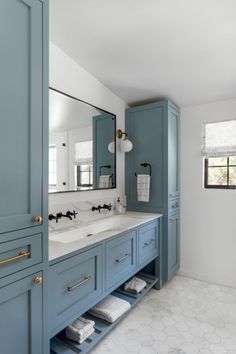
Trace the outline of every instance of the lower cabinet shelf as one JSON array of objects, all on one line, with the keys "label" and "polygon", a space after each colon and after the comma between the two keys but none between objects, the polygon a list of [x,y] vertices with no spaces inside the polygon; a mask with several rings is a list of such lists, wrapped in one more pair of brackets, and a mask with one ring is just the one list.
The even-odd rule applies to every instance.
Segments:
[{"label": "lower cabinet shelf", "polygon": [[53,338],[51,339],[50,346],[51,350],[50,354],[75,354],[73,353],[85,354],[94,348],[96,344],[102,340],[127,314],[145,295],[158,281],[158,278],[151,275],[142,273],[138,273],[137,276],[145,280],[147,284],[145,288],[138,294],[134,294],[123,290],[122,286],[116,289],[112,294],[127,301],[131,304],[131,309],[113,323],[111,324],[105,321],[98,318],[85,313],[83,317],[91,319],[95,322],[95,332],[86,340],[81,344],[77,344],[77,343],[66,338],[63,330]]}]

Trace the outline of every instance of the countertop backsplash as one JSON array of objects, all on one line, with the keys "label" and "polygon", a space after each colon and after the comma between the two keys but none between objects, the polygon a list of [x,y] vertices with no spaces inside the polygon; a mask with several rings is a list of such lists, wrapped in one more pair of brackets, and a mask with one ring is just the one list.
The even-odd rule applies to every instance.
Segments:
[{"label": "countertop backsplash", "polygon": [[[55,215],[60,212],[64,214],[69,211],[78,213],[75,219],[72,215],[72,221],[68,218],[64,217],[60,218],[57,223],[56,220],[49,220],[49,232],[58,231],[85,224],[89,222],[95,221],[105,217],[115,215],[115,205],[117,198],[105,198],[103,199],[96,200],[90,201],[80,201],[76,202],[74,201],[70,203],[66,202],[67,203],[54,204],[49,207],[49,214]],[[112,205],[111,211],[103,209],[102,208],[99,214],[99,211],[92,211],[92,207],[100,205],[102,206],[105,204]],[[120,196],[120,198],[122,205],[126,205],[126,196]]]}]

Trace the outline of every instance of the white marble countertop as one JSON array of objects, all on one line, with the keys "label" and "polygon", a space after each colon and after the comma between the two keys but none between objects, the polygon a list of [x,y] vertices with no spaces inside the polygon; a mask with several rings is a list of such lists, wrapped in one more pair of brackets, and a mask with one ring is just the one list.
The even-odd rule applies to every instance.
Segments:
[{"label": "white marble countertop", "polygon": [[[120,216],[124,216],[124,223],[122,219],[122,221],[118,227],[117,224],[114,228],[97,233],[90,237],[86,237],[76,240],[72,242],[64,243],[53,240],[50,240],[50,236],[68,233],[72,230],[78,230],[78,234],[80,232],[80,228],[89,225],[96,225],[96,221],[95,221],[81,225],[74,226],[58,231],[51,231],[49,234],[49,261],[52,261],[58,258],[82,249],[86,247],[95,245],[97,243],[102,241],[113,237],[119,234],[139,226],[147,222],[160,218],[162,214],[153,213],[133,212],[128,212]],[[107,216],[106,219],[110,218],[111,216]],[[127,217],[127,223],[126,219]]]}]

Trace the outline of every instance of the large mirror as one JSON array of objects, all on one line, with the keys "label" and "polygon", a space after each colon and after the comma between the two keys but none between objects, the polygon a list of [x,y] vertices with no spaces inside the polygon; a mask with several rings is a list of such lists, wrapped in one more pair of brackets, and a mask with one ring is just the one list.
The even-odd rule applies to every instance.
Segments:
[{"label": "large mirror", "polygon": [[79,191],[101,189],[110,189],[116,187],[116,153],[115,146],[116,116],[57,90],[51,88],[49,95],[49,193],[72,191]]}]

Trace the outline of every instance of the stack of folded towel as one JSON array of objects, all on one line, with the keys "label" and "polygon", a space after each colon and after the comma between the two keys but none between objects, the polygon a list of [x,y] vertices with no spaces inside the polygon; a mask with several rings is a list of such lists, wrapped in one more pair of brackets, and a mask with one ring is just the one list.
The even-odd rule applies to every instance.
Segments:
[{"label": "stack of folded towel", "polygon": [[129,310],[131,306],[130,303],[124,300],[112,295],[108,295],[107,297],[92,308],[89,312],[92,315],[107,321],[107,322],[112,323],[115,321],[122,315],[127,311]]},{"label": "stack of folded towel", "polygon": [[84,342],[95,330],[94,329],[95,322],[81,317],[77,319],[65,329],[65,334],[67,338],[76,342],[80,344]]},{"label": "stack of folded towel", "polygon": [[126,283],[125,282],[124,289],[125,291],[131,292],[136,294],[140,292],[145,288],[147,284],[146,281],[143,280],[139,278],[135,277],[133,277],[133,278]]}]

